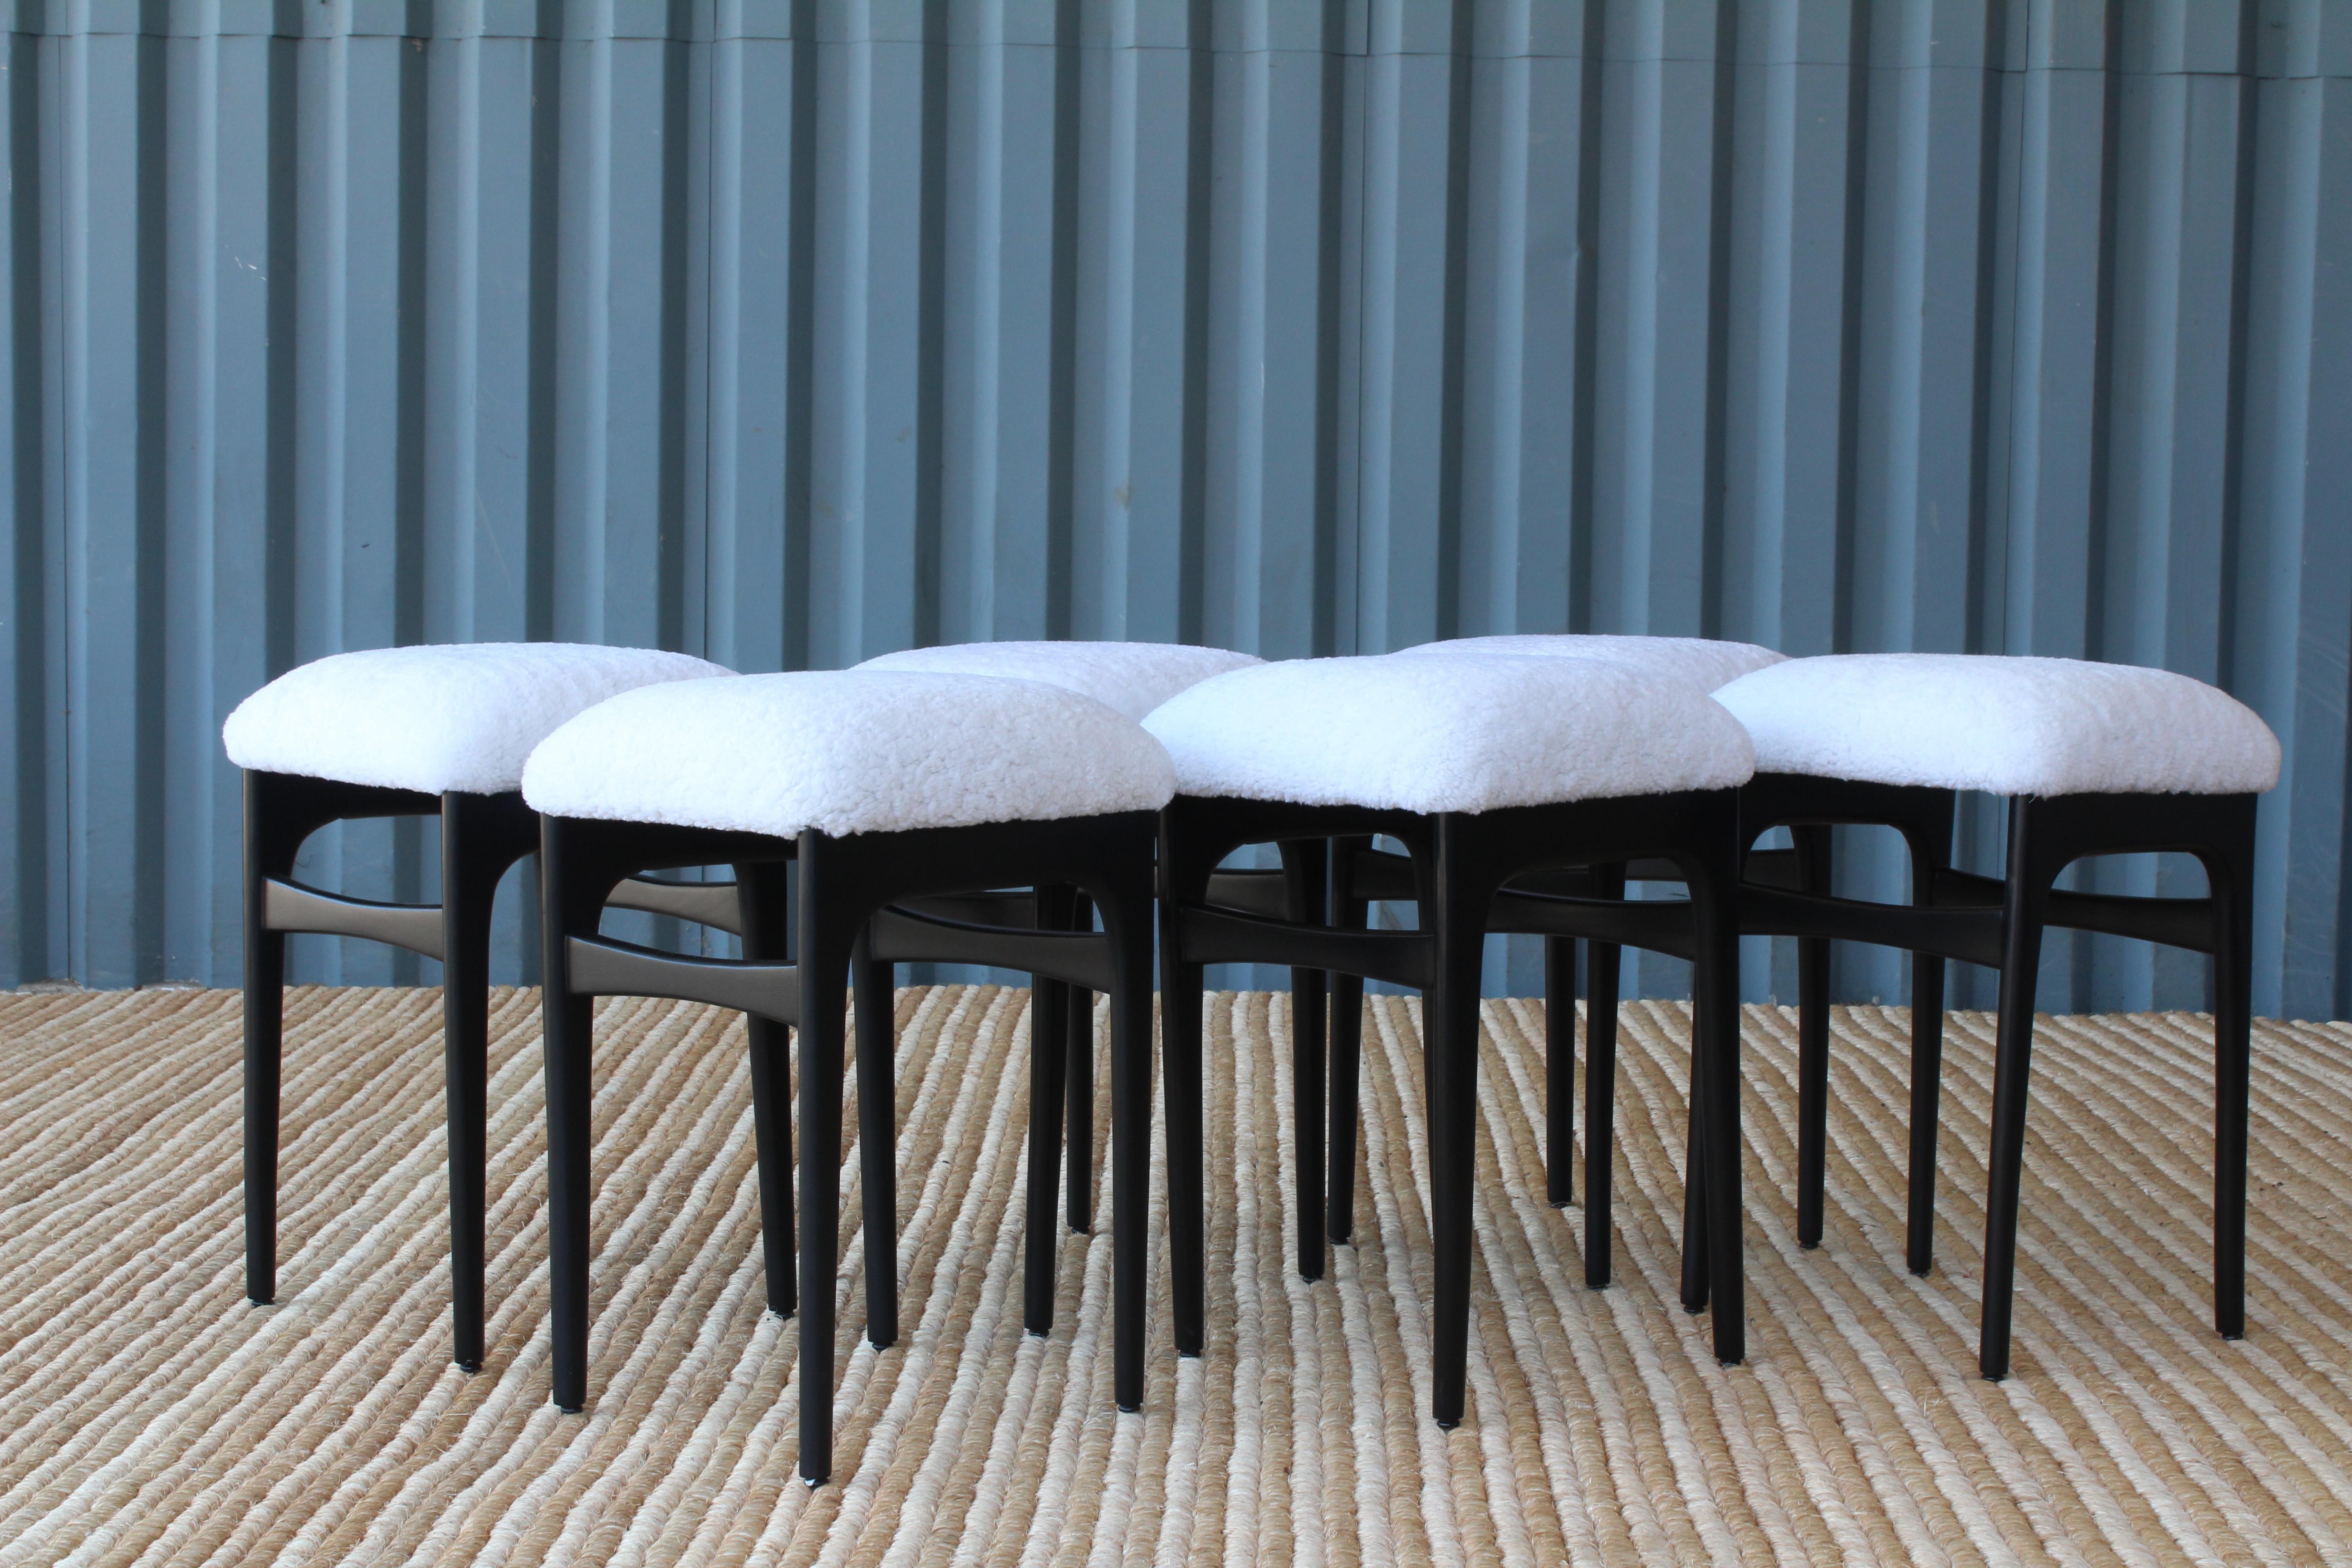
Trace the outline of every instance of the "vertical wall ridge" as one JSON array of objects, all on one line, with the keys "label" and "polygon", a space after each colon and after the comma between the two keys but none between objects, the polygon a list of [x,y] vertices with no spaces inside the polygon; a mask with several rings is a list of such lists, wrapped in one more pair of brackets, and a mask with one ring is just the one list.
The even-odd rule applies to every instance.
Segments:
[{"label": "vertical wall ridge", "polygon": [[16,976],[62,973],[51,961],[51,853],[61,836],[52,831],[48,734],[50,682],[57,662],[49,658],[45,455],[48,350],[43,308],[50,270],[46,265],[44,118],[54,100],[41,40],[13,34],[7,38],[9,97],[0,123],[6,134],[7,308],[7,441],[4,449],[15,530],[5,557],[10,575],[5,605],[11,621],[0,652],[9,661],[5,685],[8,805],[5,844],[5,942],[0,956]]}]

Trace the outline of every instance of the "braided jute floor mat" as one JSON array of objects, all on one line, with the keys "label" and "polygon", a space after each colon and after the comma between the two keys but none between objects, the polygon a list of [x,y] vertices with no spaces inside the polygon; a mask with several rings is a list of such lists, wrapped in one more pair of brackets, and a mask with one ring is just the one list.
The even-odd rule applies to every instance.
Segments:
[{"label": "braided jute floor mat", "polygon": [[[0,1563],[959,1563],[978,1564],[2347,1562],[2352,1533],[2352,1026],[2262,1025],[2257,1037],[2251,1336],[2229,1345],[2207,1329],[2210,1055],[2206,1021],[2184,1015],[2046,1019],[2038,1046],[2016,1376],[1996,1387],[1972,1374],[1990,1028],[1981,1014],[1951,1019],[1937,1272],[1916,1281],[1901,1267],[1906,1019],[1893,1008],[1838,1013],[1829,1241],[1804,1253],[1792,1241],[1793,1016],[1748,1011],[1750,1363],[1724,1371],[1674,1300],[1686,1014],[1672,1004],[1625,1011],[1617,1286],[1581,1287],[1580,1215],[1542,1201],[1540,1005],[1489,1005],[1472,1416],[1450,1437],[1425,1420],[1428,1280],[1414,1005],[1371,1004],[1359,1237],[1315,1286],[1292,1271],[1286,1003],[1258,993],[1213,999],[1211,1353],[1180,1367],[1157,1310],[1147,1412],[1110,1408],[1108,1236],[1064,1237],[1056,1331],[1025,1339],[1019,1323],[1026,993],[945,986],[898,995],[905,1341],[888,1354],[845,1345],[837,1484],[812,1491],[795,1482],[793,1328],[763,1315],[745,1058],[736,1016],[673,1003],[613,1002],[601,1010],[593,1408],[568,1417],[548,1405],[536,994],[493,996],[491,1358],[470,1378],[447,1364],[437,992],[310,989],[290,995],[281,1304],[257,1310],[241,1300],[238,1000],[217,991],[0,998]],[[863,1320],[855,1230],[840,1273],[845,1341]]]}]

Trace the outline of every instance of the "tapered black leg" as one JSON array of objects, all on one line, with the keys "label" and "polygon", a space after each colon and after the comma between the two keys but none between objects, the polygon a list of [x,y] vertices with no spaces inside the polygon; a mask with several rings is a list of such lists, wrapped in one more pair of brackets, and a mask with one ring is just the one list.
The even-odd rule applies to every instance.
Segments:
[{"label": "tapered black leg", "polygon": [[245,900],[246,908],[243,1025],[244,1063],[244,1184],[247,1299],[257,1304],[270,1304],[276,1296],[276,1223],[286,936],[266,929],[263,918],[263,887],[266,872],[255,863],[249,789]]},{"label": "tapered black leg", "polygon": [[567,917],[575,903],[567,828],[555,818],[544,824],[541,852],[542,1031],[548,1136],[548,1197],[551,1272],[551,1325],[553,1402],[563,1411],[585,1409],[590,1308],[592,1133],[591,1122],[592,998],[570,993],[569,937],[593,933],[593,911],[581,930]]},{"label": "tapered black leg", "polygon": [[491,918],[498,881],[511,857],[501,853],[499,803],[488,796],[452,793],[443,798],[443,833],[444,1030],[451,1241],[453,1348],[455,1363],[467,1372],[479,1371],[484,1353],[487,1151],[487,998]]},{"label": "tapered black leg", "polygon": [[1618,1041],[1617,1016],[1622,949],[1620,945],[1595,942],[1587,944],[1586,1026],[1585,1279],[1589,1289],[1606,1288],[1612,1279],[1613,1160],[1613,1112]]},{"label": "tapered black leg", "polygon": [[897,1251],[894,965],[871,960],[861,936],[853,963],[857,1033],[856,1059],[859,1112],[860,1176],[866,1279],[867,1339],[878,1350],[895,1345],[900,1325]]},{"label": "tapered black leg", "polygon": [[2045,919],[2047,883],[2032,850],[2032,801],[2011,799],[2010,854],[2003,916],[2003,960],[2000,994],[1992,1106],[1979,1362],[1982,1375],[1996,1382],[2010,1370],[2016,1245],[2038,969]]},{"label": "tapered black leg", "polygon": [[[1205,1346],[1205,1302],[1204,1084],[1202,1075],[1203,966],[1183,960],[1174,921],[1160,922],[1160,1046],[1167,1144],[1171,1308],[1178,1353],[1199,1356]],[[1114,1128],[1114,1206],[1117,1211],[1131,1184],[1120,1176],[1125,1168]],[[1114,1119],[1118,1119],[1118,1067],[1114,1066]]]},{"label": "tapered black leg", "polygon": [[2251,955],[2254,812],[2251,797],[2244,803],[2242,826],[2220,850],[2205,857],[2215,922],[2214,1013],[2216,1094],[2215,1111],[2214,1322],[2222,1336],[2234,1340],[2245,1334],[2245,1270],[2251,1069]]},{"label": "tapered black leg", "polygon": [[814,832],[802,835],[798,918],[802,1021],[798,1036],[800,1100],[800,1475],[812,1486],[828,1481],[832,1468],[835,1320],[835,1282],[839,1262],[839,1201],[845,1008],[851,945],[825,919],[839,922],[842,913],[831,908],[847,889],[835,889],[825,845]]},{"label": "tapered black leg", "polygon": [[1688,1114],[1685,1128],[1686,1145],[1680,1300],[1686,1311],[1696,1314],[1707,1310],[1710,1293],[1708,1215],[1706,1198],[1708,1172],[1708,1144],[1705,1134],[1706,1120],[1710,1113],[1706,1100],[1710,1088],[1704,1070],[1705,1040],[1703,1028],[1694,1018]]},{"label": "tapered black leg", "polygon": [[1327,1108],[1327,976],[1321,970],[1292,969],[1292,1016],[1295,1165],[1297,1268],[1302,1279],[1318,1280],[1324,1277],[1327,1258],[1324,1136]]},{"label": "tapered black leg", "polygon": [[[1829,1013],[1831,944],[1827,938],[1800,937],[1798,942],[1799,1042],[1798,1059],[1798,1152],[1797,1237],[1801,1247],[1818,1247],[1823,1236],[1827,1138],[1826,1116],[1830,1053]],[[1830,891],[1831,834],[1825,826],[1801,826],[1792,829],[1800,869],[1800,888],[1808,893],[1825,894]]]},{"label": "tapered black leg", "polygon": [[[1924,1279],[1932,1269],[1947,963],[1939,956],[1912,952],[1912,1047],[1906,1261],[1910,1272]],[[1912,864],[1912,900],[1915,907],[1934,907],[1937,881],[1949,862],[1957,797],[1947,793],[1898,826],[1905,835]],[[1828,891],[1825,866],[1819,890]]]},{"label": "tapered black leg", "polygon": [[[1114,1267],[1114,1387],[1116,1404],[1125,1412],[1141,1409],[1145,1389],[1150,1234],[1150,1100],[1152,1031],[1152,903],[1149,884],[1139,878],[1127,897],[1104,904],[1105,928],[1112,942],[1114,983],[1109,997],[1112,1119],[1111,1156]],[[1194,1142],[1192,1232],[1189,1244],[1171,1228],[1171,1250],[1177,1260],[1191,1256],[1190,1279],[1180,1278],[1179,1302],[1192,1293],[1190,1349],[1182,1342],[1184,1310],[1179,1313],[1180,1353],[1200,1354],[1204,1333],[1204,1298],[1198,1173],[1200,1150]],[[1198,1093],[1190,1100],[1195,1110],[1188,1135],[1199,1139]],[[1194,967],[1192,977],[1197,1025],[1200,971]],[[1171,1172],[1177,1135],[1171,1121]]]},{"label": "tapered black leg", "polygon": [[1932,1269],[1937,1175],[1936,1169],[1943,1037],[1946,960],[1930,954],[1914,953],[1912,978],[1912,1064],[1906,1265],[1912,1274],[1925,1278]]},{"label": "tapered black leg", "polygon": [[1352,1238],[1360,1094],[1361,1047],[1364,1010],[1364,983],[1361,977],[1333,972],[1330,976],[1328,1005],[1329,1043],[1327,1062],[1326,1177],[1327,1236],[1333,1245],[1348,1245]]},{"label": "tapered black leg", "polygon": [[[1326,1115],[1327,978],[1322,971],[1294,967],[1291,972],[1295,1206],[1297,1266],[1302,1279],[1320,1280],[1326,1267],[1324,1120]],[[1322,840],[1298,842],[1284,847],[1293,885],[1290,919],[1322,922],[1327,906],[1328,847]]]},{"label": "tapered black leg", "polygon": [[1060,1227],[1056,1215],[1063,1137],[1064,1089],[1067,1062],[1066,1011],[1070,992],[1059,983],[1040,980],[1033,985],[1033,997],[1027,1197],[1024,1244],[1024,1324],[1028,1333],[1042,1336],[1051,1332]]},{"label": "tapered black leg", "polygon": [[1699,1151],[1696,1184],[1702,1187],[1706,1272],[1715,1354],[1722,1365],[1738,1364],[1745,1356],[1743,1237],[1744,1226],[1741,1184],[1738,934],[1736,910],[1736,857],[1727,852],[1717,879],[1693,879],[1696,958],[1694,967],[1694,1056],[1692,1068]]},{"label": "tapered black leg", "polygon": [[1452,817],[1439,817],[1436,908],[1423,904],[1423,921],[1436,933],[1433,982],[1424,1005],[1433,1279],[1433,1415],[1441,1427],[1452,1428],[1464,1417],[1466,1401],[1466,1366],[1474,1248],[1479,985],[1486,901],[1454,868],[1464,833]]},{"label": "tapered black leg", "polygon": [[[1060,1227],[1057,1222],[1064,1126],[1069,986],[1038,975],[1033,978],[1030,1070],[1030,1109],[1024,1248],[1024,1324],[1028,1332],[1043,1337],[1052,1327]],[[1066,889],[1041,887],[1036,891],[1041,929],[1067,930],[1070,902]]]},{"label": "tapered black leg", "polygon": [[791,1030],[784,1025],[754,1016],[746,1018],[761,1199],[762,1254],[768,1310],[781,1318],[790,1318],[796,1310],[795,1227],[793,1171]]},{"label": "tapered black leg", "polygon": [[[768,1310],[779,1317],[791,1317],[796,1309],[792,1118],[791,1042],[788,1026],[751,1014],[746,1019],[761,1218],[762,1256]],[[791,945],[786,864],[743,864],[735,867],[743,930],[743,956],[748,960],[784,962]]]},{"label": "tapered black leg", "polygon": [[[1360,1110],[1361,1038],[1364,1007],[1364,984],[1362,977],[1333,972],[1328,981],[1325,1198],[1328,1210],[1326,1230],[1330,1243],[1343,1246],[1351,1240],[1356,1180],[1355,1167]],[[1334,839],[1332,922],[1337,929],[1360,931],[1368,927],[1369,903],[1349,894],[1349,858],[1370,844],[1368,838]]]},{"label": "tapered black leg", "polygon": [[[1089,1234],[1093,1226],[1095,1058],[1092,993],[1081,987],[1068,987],[1064,1148],[1066,1223],[1073,1233]],[[1072,906],[1073,928],[1083,931],[1093,928],[1092,901],[1080,894]]]},{"label": "tapered black leg", "polygon": [[471,1011],[478,1018],[486,1006],[469,1005],[470,998],[445,978],[445,1056],[446,1059],[452,1289],[453,1361],[468,1373],[480,1370],[484,1354],[486,1219],[487,1026],[466,1027],[458,1015]]},{"label": "tapered black leg", "polygon": [[1546,1009],[1546,1140],[1547,1196],[1554,1207],[1565,1207],[1573,1202],[1572,1152],[1574,1044],[1573,971],[1576,943],[1575,939],[1548,936],[1543,939]]},{"label": "tapered black leg", "polygon": [[1830,1056],[1829,1005],[1830,941],[1822,938],[1798,938],[1799,1026],[1798,1031],[1798,1242],[1804,1248],[1818,1247],[1822,1238],[1824,1225],[1827,1128],[1826,1110]]}]

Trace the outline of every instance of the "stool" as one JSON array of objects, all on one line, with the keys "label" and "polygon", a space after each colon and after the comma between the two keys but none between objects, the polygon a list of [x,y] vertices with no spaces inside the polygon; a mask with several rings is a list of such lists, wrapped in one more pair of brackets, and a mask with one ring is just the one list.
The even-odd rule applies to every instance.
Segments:
[{"label": "stool", "polygon": [[[386,942],[443,963],[455,1362],[472,1373],[483,1358],[488,948],[495,891],[507,868],[536,847],[536,823],[516,792],[525,759],[538,741],[581,710],[630,688],[730,674],[720,667],[677,653],[564,644],[475,644],[408,647],[335,655],[296,668],[249,696],[226,720],[222,735],[229,760],[244,771],[244,908],[245,1180],[247,1298],[260,1305],[276,1300],[276,1214],[285,935],[298,931]],[[311,833],[340,819],[437,815],[442,822],[442,902],[405,906],[343,897],[292,881],[296,854]]]},{"label": "stool", "polygon": [[[1720,1217],[1685,1254],[1683,1299],[1696,1311],[1713,1299],[1715,1353],[1727,1364],[1745,1356],[1739,1246],[1735,790],[1752,771],[1747,738],[1724,710],[1688,688],[1605,660],[1463,653],[1444,658],[1318,658],[1238,670],[1194,686],[1146,720],[1175,760],[1179,794],[1161,817],[1162,1070],[1167,1091],[1171,1268],[1179,1352],[1198,1354],[1205,1331],[1202,1012],[1203,964],[1269,961],[1423,989],[1435,1282],[1433,1418],[1452,1427],[1464,1414],[1469,1306],[1482,941],[1507,884],[1530,871],[1656,854],[1674,859],[1693,897],[1669,911],[1698,971],[1693,1066],[1694,1207]],[[1339,930],[1323,922],[1218,907],[1211,893],[1216,865],[1241,844],[1360,838],[1392,836],[1407,847],[1421,919],[1415,931]],[[1304,1233],[1321,1212],[1319,1140],[1311,1109],[1300,1116],[1297,1203]],[[1310,1108],[1325,1097],[1319,1036],[1294,1029],[1295,1100]],[[1352,1097],[1354,1063],[1341,1064]]]},{"label": "stool", "polygon": [[[792,1204],[783,1028],[796,1029],[799,1058],[801,1475],[814,1485],[830,1478],[845,989],[856,969],[859,1091],[870,1342],[886,1349],[898,1336],[889,964],[902,961],[968,962],[1013,967],[1110,995],[1115,1394],[1125,1410],[1142,1403],[1151,1050],[1151,869],[1157,813],[1173,791],[1167,755],[1145,731],[1099,701],[1039,682],[988,677],[864,670],[761,676],[618,697],[575,718],[540,745],[523,775],[524,798],[541,813],[554,1401],[567,1411],[585,1406],[589,1321],[591,998],[608,994],[679,997],[742,1010],[752,1016],[753,1086],[770,1309],[792,1312]],[[609,889],[635,870],[732,863],[743,893],[744,959],[682,958],[598,935]],[[1051,1324],[1062,1052],[1034,1047],[1025,1323],[1040,1333]],[[1078,888],[1102,912],[1102,932],[987,925],[898,907],[916,899],[1013,886]],[[798,865],[795,963],[782,960],[784,863]]]},{"label": "stool", "polygon": [[[2252,710],[2206,683],[2168,671],[2055,658],[1886,653],[1796,659],[1743,677],[1715,694],[1753,736],[1759,773],[1741,795],[1742,845],[1780,825],[1801,834],[1795,875],[1767,879],[1752,868],[1742,894],[1743,931],[1822,943],[1822,981],[1805,997],[1800,1067],[1800,1241],[1818,1243],[1825,1159],[1827,939],[1857,940],[1908,949],[1916,954],[1908,1261],[1915,1273],[1930,1267],[1944,959],[1958,959],[2000,971],[1979,1357],[1982,1375],[1998,1381],[2009,1371],[2017,1224],[2036,984],[2043,929],[2054,926],[2127,936],[2208,952],[2215,959],[2216,1133],[2214,1318],[2225,1338],[2243,1334],[2244,1222],[2251,1037],[2251,932],[2256,796],[2275,785],[2282,754],[2274,736]],[[1913,859],[1913,903],[1906,909],[1830,896],[1828,824],[1882,823],[1904,831]],[[2204,899],[2141,898],[2057,890],[2056,877],[2083,857],[2166,850],[2196,855],[2210,881]],[[1955,791],[2005,796],[2008,816],[2007,875],[1997,881],[1948,867]]]},{"label": "stool", "polygon": [[1591,634],[1508,634],[1427,643],[1399,651],[1397,658],[1503,654],[1539,657],[1600,658],[1618,662],[1653,677],[1681,682],[1704,694],[1754,671],[1786,660],[1787,656],[1757,645],[1712,638]]},{"label": "stool", "polygon": [[[855,668],[862,669],[988,675],[1035,680],[1084,693],[1138,721],[1182,690],[1212,676],[1262,662],[1254,656],[1220,648],[1178,644],[1068,640],[947,645],[886,654]],[[1096,1089],[1092,1005],[1087,992],[1040,978],[1033,988],[1032,1041],[1066,1039],[1066,1217],[1070,1230],[1083,1235],[1092,1230],[1093,1117]],[[1091,929],[1093,917],[1087,900],[1075,889],[1001,895],[996,910],[985,911],[999,923],[1063,925],[1067,929]],[[965,903],[966,918],[982,914],[982,906]]]},{"label": "stool", "polygon": [[[2064,861],[2045,868],[2042,925],[2132,934],[2217,953],[2231,940],[2231,921],[2242,921],[2248,895],[2222,886],[2242,877],[2211,870],[2214,856],[2243,861],[2236,845],[2250,842],[2252,793],[2237,807],[2195,792],[2275,780],[2277,746],[2259,719],[2204,684],[2163,672],[2049,659],[1892,654],[1780,663],[1717,694],[1759,725],[1759,773],[1741,791],[1744,933],[1796,935],[1799,941],[1799,1242],[1816,1247],[1822,1239],[1826,1162],[1829,942],[1832,937],[1914,946],[1911,1179],[1906,1260],[1916,1274],[1928,1271],[1931,1257],[1945,956],[2006,968],[2000,919],[2008,883],[1954,871],[1948,865],[1958,787],[1986,787],[2011,801],[2012,836],[2023,813],[2037,826],[2038,855],[2129,852],[2131,846],[2068,850],[2052,833],[2064,830],[2063,810],[2096,816],[2109,811],[2096,804],[2062,809],[2052,797],[2109,802],[2111,828],[2134,833],[2206,835],[2214,892],[2207,900],[2109,898],[2057,890],[2048,886]],[[1914,902],[1907,910],[1830,898],[1831,826],[1838,822],[1895,827],[1905,837],[1914,866]],[[2217,1223],[2217,1320],[2242,1326],[2243,1110],[2224,1129]],[[2010,1282],[2013,1279],[2014,1184],[2007,1218],[1989,1210],[1989,1227],[2008,1236],[2006,1247],[1989,1248],[1986,1337],[1979,1362],[1996,1377],[2006,1371]],[[1606,1179],[1608,1101],[1594,1076],[1587,1132],[1588,1187]],[[2228,1085],[2245,1027],[2220,1016],[2220,1117],[2232,1121]],[[1614,970],[1588,1003],[1589,1040],[1614,1037]],[[1772,826],[1788,826],[1796,844],[1790,850],[1754,851],[1752,844]],[[1658,863],[1615,868],[1617,875],[1671,879],[1674,868]],[[2021,1141],[2024,1068],[2007,1079],[2015,1097],[2015,1137]],[[2231,994],[2229,966],[2219,973],[2219,999]],[[2023,1026],[2030,1030],[2031,981],[2023,993]],[[2152,750],[2140,737],[2179,732]]]},{"label": "stool", "polygon": [[1137,721],[1185,689],[1216,675],[1263,662],[1255,656],[1221,648],[1181,644],[1067,640],[1064,641],[1013,641],[939,646],[885,654],[856,667],[860,669],[995,676],[1040,681],[1093,697]]},{"label": "stool", "polygon": [[[1705,693],[1787,657],[1757,645],[1712,638],[1590,634],[1512,634],[1434,642],[1403,649],[1397,658],[1508,653],[1539,657],[1604,658]],[[1586,1072],[1591,1119],[1587,1140],[1586,1278],[1589,1288],[1603,1289],[1611,1280],[1611,1206],[1615,1022],[1622,947],[1643,945],[1639,933],[1656,923],[1637,912],[1625,941],[1591,939],[1587,952]],[[1548,1197],[1556,1207],[1573,1202],[1572,1157],[1575,935],[1544,934],[1547,1077],[1546,1132]],[[1334,847],[1334,909],[1339,923],[1361,928],[1372,901],[1409,901],[1411,879],[1402,858],[1360,842]],[[1678,879],[1672,864],[1654,861],[1643,866],[1601,865],[1549,873],[1514,892],[1616,901],[1622,899],[1626,879]],[[1332,1127],[1329,1237],[1345,1242],[1352,1231],[1352,1101]],[[1331,1005],[1334,1059],[1355,1060],[1360,1039],[1361,983],[1335,977]],[[1564,915],[1592,913],[1553,905],[1536,910],[1554,933]],[[1496,933],[1538,934],[1515,926],[1492,925]]]}]

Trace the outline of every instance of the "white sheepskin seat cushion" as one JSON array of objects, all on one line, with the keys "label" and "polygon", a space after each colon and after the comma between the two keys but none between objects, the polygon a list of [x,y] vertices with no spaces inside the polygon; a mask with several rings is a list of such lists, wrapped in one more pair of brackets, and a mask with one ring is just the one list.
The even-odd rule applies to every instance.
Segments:
[{"label": "white sheepskin seat cushion", "polygon": [[521,784],[527,803],[548,815],[796,836],[806,828],[835,835],[1067,818],[1161,807],[1173,795],[1174,774],[1165,751],[1139,727],[1098,700],[1050,684],[992,677],[855,669],[749,676],[624,694],[584,712],[551,735],[531,756]]},{"label": "white sheepskin seat cushion", "polygon": [[624,690],[730,674],[724,668],[690,656],[659,650],[555,643],[482,643],[416,646],[336,654],[292,669],[247,698],[226,720],[222,737],[230,761],[242,768],[430,793],[500,793],[517,788],[529,753],[542,739],[576,714]]},{"label": "white sheepskin seat cushion", "polygon": [[1649,636],[1520,634],[1491,636],[1435,642],[1401,650],[1401,656],[1422,657],[1504,653],[1542,657],[1606,658],[1646,672],[1685,682],[1708,692],[1753,671],[1785,660],[1787,656],[1757,645],[1707,638]]},{"label": "white sheepskin seat cushion", "polygon": [[953,645],[908,650],[880,656],[856,668],[862,669],[988,675],[1040,681],[1091,696],[1138,721],[1180,692],[1215,675],[1262,662],[1253,656],[1219,648],[1172,644],[1097,641],[1013,641]]},{"label": "white sheepskin seat cushion", "polygon": [[1149,716],[1144,725],[1169,748],[1181,792],[1196,795],[1433,812],[1475,813],[1501,807],[1736,786],[1752,776],[1752,752],[1746,733],[1724,709],[1688,685],[1603,659],[1464,654],[1441,658],[1392,656],[1286,661],[1234,671],[1195,686]]},{"label": "white sheepskin seat cushion", "polygon": [[1759,771],[2036,796],[2092,793],[2233,794],[2267,791],[2278,781],[2282,750],[2269,728],[2252,710],[2211,685],[2166,670],[2050,658],[1895,653],[1811,658],[1782,663],[1743,678],[1715,694],[1753,736]]}]

